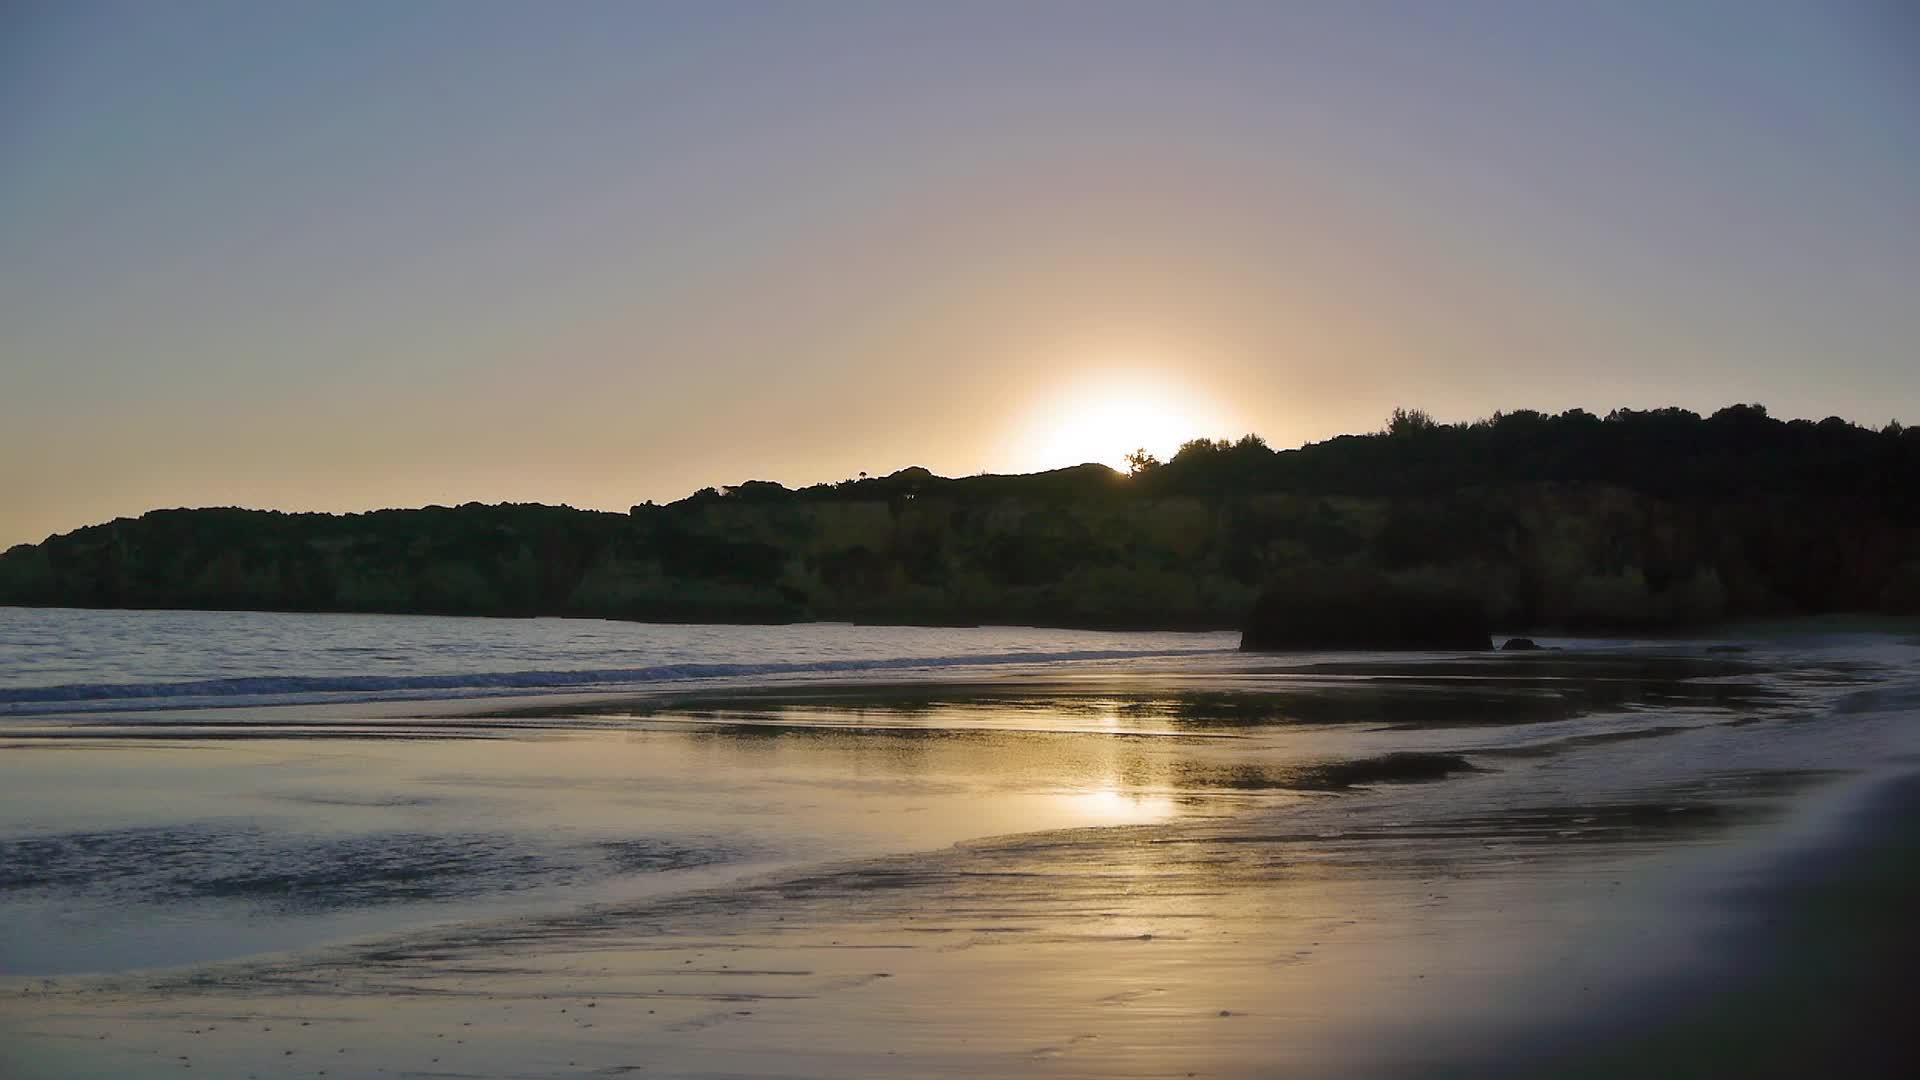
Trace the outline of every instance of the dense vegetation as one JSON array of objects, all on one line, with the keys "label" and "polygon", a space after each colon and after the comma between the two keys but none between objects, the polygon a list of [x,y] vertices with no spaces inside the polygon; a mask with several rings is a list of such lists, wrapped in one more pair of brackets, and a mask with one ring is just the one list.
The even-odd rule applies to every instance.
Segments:
[{"label": "dense vegetation", "polygon": [[534,505],[436,507],[338,516],[224,509],[160,511],[79,530],[0,555],[0,603],[495,614],[560,614],[703,621],[832,618],[897,622],[1019,621],[1058,624],[1235,626],[1263,586],[1327,571],[1475,597],[1501,626],[1660,626],[1739,615],[1833,611],[1920,612],[1920,429],[1865,429],[1840,420],[1779,422],[1757,406],[1735,406],[1705,417],[1681,410],[1504,414],[1471,424],[1439,425],[1420,412],[1397,411],[1386,430],[1275,452],[1257,438],[1191,442],[1165,463],[1137,454],[1131,476],[1093,465],[1023,476],[938,477],[921,468],[796,490],[756,481],[621,515]]},{"label": "dense vegetation", "polygon": [[1360,568],[1316,567],[1292,571],[1267,583],[1244,620],[1241,649],[1263,651],[1314,650],[1409,650],[1472,651],[1491,648],[1491,628],[1482,597],[1444,582],[1397,582],[1382,572]]}]

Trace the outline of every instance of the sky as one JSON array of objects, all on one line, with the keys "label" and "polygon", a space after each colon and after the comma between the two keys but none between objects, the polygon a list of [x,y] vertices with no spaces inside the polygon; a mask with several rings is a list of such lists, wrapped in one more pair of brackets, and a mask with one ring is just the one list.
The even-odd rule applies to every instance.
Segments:
[{"label": "sky", "polygon": [[1501,410],[1767,404],[1775,415],[1920,422],[1920,8],[1902,0],[1610,2],[884,2],[132,2],[10,0],[0,7],[0,546],[158,507],[224,505],[341,511],[436,503],[534,501],[619,510],[749,478],[802,484],[921,464],[945,475],[1032,470],[1252,431],[1279,447],[1380,426],[1395,405],[1461,421]]}]

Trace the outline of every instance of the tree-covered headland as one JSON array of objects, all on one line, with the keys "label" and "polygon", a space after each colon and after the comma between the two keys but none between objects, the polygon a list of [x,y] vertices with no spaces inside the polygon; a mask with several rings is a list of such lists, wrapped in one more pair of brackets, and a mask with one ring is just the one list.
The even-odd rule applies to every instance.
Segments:
[{"label": "tree-covered headland", "polygon": [[336,515],[231,509],[159,510],[15,547],[0,557],[0,604],[572,616],[695,621],[863,620],[876,622],[1235,627],[1266,585],[1294,581],[1380,582],[1471,596],[1499,628],[1667,628],[1733,617],[1833,612],[1920,613],[1920,429],[1772,418],[1761,406],[1738,405],[1704,416],[1681,409],[1505,413],[1470,423],[1440,424],[1419,411],[1396,411],[1386,429],[1277,451],[1258,438],[1192,441],[1164,463],[1138,453],[1128,474],[1094,464],[1034,474],[942,478],[920,468],[796,489],[756,480],[618,514],[539,505],[468,505]]}]

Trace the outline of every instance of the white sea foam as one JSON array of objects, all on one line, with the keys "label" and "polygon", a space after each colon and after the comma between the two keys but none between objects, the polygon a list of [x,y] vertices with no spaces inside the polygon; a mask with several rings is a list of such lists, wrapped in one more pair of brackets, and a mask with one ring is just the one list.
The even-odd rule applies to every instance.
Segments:
[{"label": "white sea foam", "polygon": [[0,688],[0,714],[17,715],[77,709],[195,707],[225,699],[289,702],[311,698],[330,700],[394,700],[572,692],[640,687],[664,682],[826,674],[862,675],[870,673],[1204,655],[1220,650],[1090,650],[889,657],[804,662],[738,663],[681,663],[629,668],[570,670],[478,671],[429,675],[242,676],[199,680],[140,683],[89,683]]},{"label": "white sea foam", "polygon": [[793,626],[683,626],[588,620],[517,620],[220,612],[92,611],[0,608],[0,716],[338,702],[526,696],[640,689],[693,680],[737,685],[815,677],[854,679],[891,673],[1191,656],[1232,649],[1232,634],[1158,633],[1136,634],[1010,627],[940,628],[813,624]]}]

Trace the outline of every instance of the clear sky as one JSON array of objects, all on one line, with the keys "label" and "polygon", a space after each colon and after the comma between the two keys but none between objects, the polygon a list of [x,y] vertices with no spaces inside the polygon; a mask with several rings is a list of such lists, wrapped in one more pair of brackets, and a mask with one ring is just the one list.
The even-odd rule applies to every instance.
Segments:
[{"label": "clear sky", "polygon": [[1278,446],[1377,426],[1396,404],[1459,420],[1501,409],[1767,403],[1775,414],[1920,421],[1920,6],[1906,0],[1579,2],[889,2],[499,2],[0,3],[0,545],[161,506],[228,505],[334,510],[508,499],[613,508],[752,478],[804,483],[920,464],[949,475],[1115,459],[1129,447],[1256,430]]}]

